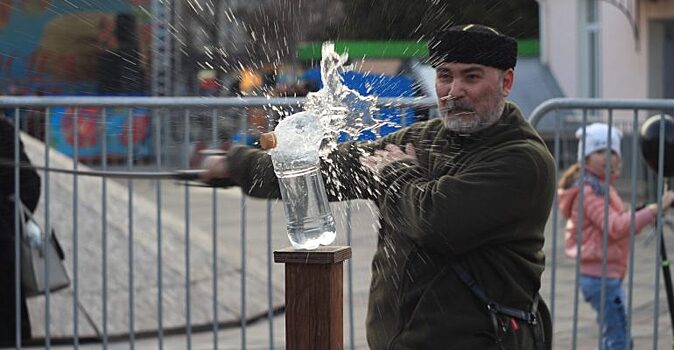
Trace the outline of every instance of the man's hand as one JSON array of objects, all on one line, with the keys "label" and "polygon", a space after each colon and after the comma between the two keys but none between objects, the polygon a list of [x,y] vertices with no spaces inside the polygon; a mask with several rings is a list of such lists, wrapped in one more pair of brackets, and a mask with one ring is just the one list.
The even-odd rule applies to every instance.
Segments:
[{"label": "man's hand", "polygon": [[226,156],[207,156],[202,163],[202,167],[205,171],[200,175],[200,179],[204,182],[208,182],[213,180],[224,179],[229,178],[229,174],[228,170],[229,166]]},{"label": "man's hand", "polygon": [[416,155],[414,147],[411,143],[406,144],[404,153],[398,146],[391,144],[387,144],[384,150],[376,150],[373,155],[360,157],[361,165],[365,167],[378,176],[384,167],[392,163],[398,161],[409,160],[416,161]]}]

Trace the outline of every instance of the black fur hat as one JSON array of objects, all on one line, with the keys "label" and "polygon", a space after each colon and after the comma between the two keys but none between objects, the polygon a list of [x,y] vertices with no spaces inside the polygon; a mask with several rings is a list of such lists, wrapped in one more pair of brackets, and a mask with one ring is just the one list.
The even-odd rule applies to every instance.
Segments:
[{"label": "black fur hat", "polygon": [[434,66],[447,62],[472,63],[488,66],[504,70],[515,67],[517,58],[517,42],[512,38],[502,34],[491,27],[475,24],[453,26],[446,30],[438,32],[432,37],[428,45],[429,49],[429,61]]}]

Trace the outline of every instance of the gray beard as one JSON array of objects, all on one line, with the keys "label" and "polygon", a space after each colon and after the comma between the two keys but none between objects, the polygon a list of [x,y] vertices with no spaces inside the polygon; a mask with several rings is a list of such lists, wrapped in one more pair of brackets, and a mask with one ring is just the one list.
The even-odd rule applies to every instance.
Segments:
[{"label": "gray beard", "polygon": [[505,100],[501,98],[491,111],[478,115],[474,115],[472,119],[467,120],[460,118],[449,116],[449,110],[441,110],[440,112],[445,128],[451,131],[470,134],[486,128],[494,124],[501,116],[505,106]]}]

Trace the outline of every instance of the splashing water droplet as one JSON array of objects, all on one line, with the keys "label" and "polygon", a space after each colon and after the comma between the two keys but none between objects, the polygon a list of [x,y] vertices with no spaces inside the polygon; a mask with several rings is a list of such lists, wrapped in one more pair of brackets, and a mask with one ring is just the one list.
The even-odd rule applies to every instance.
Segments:
[{"label": "splashing water droplet", "polygon": [[341,55],[335,52],[334,42],[325,42],[322,47],[321,76],[324,87],[317,92],[308,94],[305,109],[314,111],[318,114],[324,129],[324,137],[326,141],[321,153],[328,153],[335,145],[340,132],[344,132],[353,138],[364,130],[369,129],[375,126],[376,96],[362,96],[357,92],[349,88],[345,85],[341,74],[349,68],[344,66],[348,58],[347,54]]},{"label": "splashing water droplet", "polygon": [[[297,124],[299,121],[293,121],[300,113],[287,117],[280,121],[276,129],[279,140],[278,148],[282,153],[284,147],[296,147],[316,149],[323,156],[327,155],[337,144],[337,139],[340,133],[346,133],[352,140],[365,130],[375,130],[385,123],[375,117],[377,111],[376,102],[376,96],[362,96],[356,91],[347,87],[343,82],[342,73],[349,68],[344,66],[348,57],[337,53],[333,42],[325,42],[322,47],[321,74],[323,88],[316,92],[308,94],[304,107],[305,111],[310,112],[319,121],[310,127],[304,127],[305,122],[300,122],[303,137],[284,146],[282,139],[289,128],[285,124]],[[303,113],[302,118],[307,118]]]}]

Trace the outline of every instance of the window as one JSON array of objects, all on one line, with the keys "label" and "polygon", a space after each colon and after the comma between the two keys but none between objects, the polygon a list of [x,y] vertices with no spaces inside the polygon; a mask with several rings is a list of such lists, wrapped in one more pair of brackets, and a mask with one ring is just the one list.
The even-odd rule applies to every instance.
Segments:
[{"label": "window", "polygon": [[600,40],[599,0],[579,0],[579,26],[579,51],[579,95],[586,97],[601,97],[601,78],[600,61],[601,57]]}]

